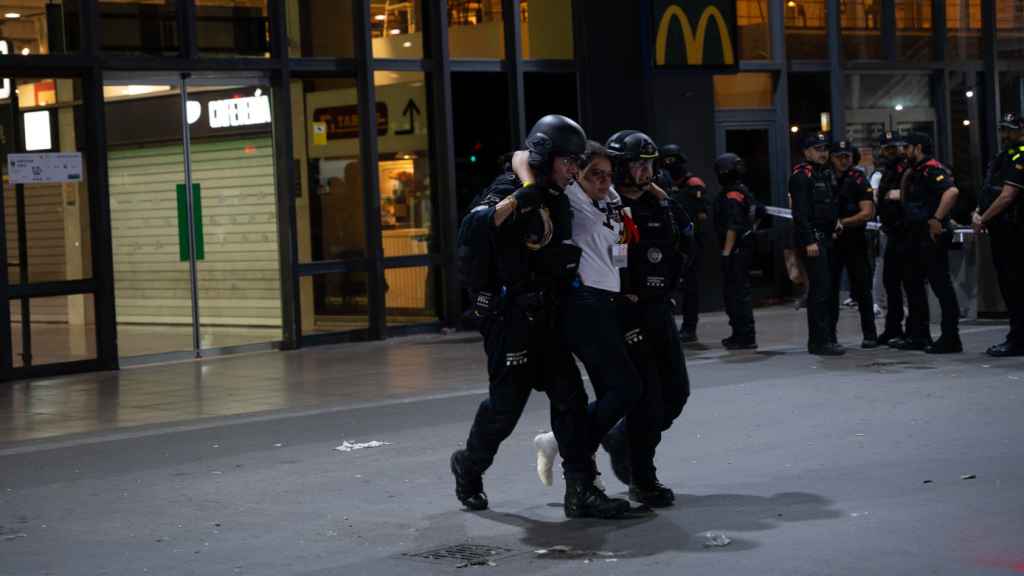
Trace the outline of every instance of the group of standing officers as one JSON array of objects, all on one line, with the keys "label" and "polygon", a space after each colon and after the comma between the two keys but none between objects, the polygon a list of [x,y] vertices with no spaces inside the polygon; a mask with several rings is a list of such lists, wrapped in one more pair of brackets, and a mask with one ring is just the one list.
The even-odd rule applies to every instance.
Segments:
[{"label": "group of standing officers", "polygon": [[[616,133],[603,145],[590,140],[572,119],[551,114],[538,121],[506,169],[476,200],[459,227],[457,259],[460,279],[474,300],[468,316],[481,330],[488,362],[489,394],[478,409],[465,446],[453,454],[450,462],[459,501],[471,511],[489,507],[482,480],[501,444],[514,430],[532,390],[542,390],[549,396],[552,433],[538,436],[538,473],[549,484],[554,457],[561,454],[566,485],[564,508],[567,517],[617,518],[631,509],[628,500],[607,497],[599,480],[594,454],[601,445],[609,452],[616,477],[629,486],[629,499],[654,507],[672,506],[675,493],[658,480],[653,459],[662,434],[684,410],[690,386],[681,344],[696,340],[698,275],[709,206],[704,181],[687,170],[687,159],[677,145],[658,147],[648,135],[632,129]],[[795,243],[808,274],[808,352],[828,356],[844,354],[837,337],[840,275],[846,270],[860,313],[864,349],[883,345],[938,354],[960,352],[959,307],[949,274],[948,253],[953,236],[949,216],[959,194],[949,170],[933,158],[933,143],[928,135],[886,133],[880,141],[875,173],[868,177],[859,167],[859,151],[847,140],[831,142],[825,134],[808,135],[800,142],[805,160],[794,167],[789,186]],[[1013,250],[1024,238],[1024,210],[1017,194],[1024,188],[1024,122],[1009,114],[1001,122],[1004,150],[992,161],[973,221],[975,232],[991,234],[994,261],[1012,321],[1006,341],[987,350],[993,356],[1024,355],[1021,265]],[[713,164],[720,186],[713,217],[720,246],[725,306],[733,333],[721,343],[730,350],[757,347],[749,281],[754,229],[766,212],[742,181],[747,168],[739,156],[727,152]],[[889,310],[882,335],[875,333],[870,252],[865,229],[877,214],[881,222],[882,265]],[[942,336],[932,341],[929,328],[926,280],[942,307]],[[585,367],[597,397],[589,400],[573,354]],[[683,328],[678,330],[673,313],[682,304]]]},{"label": "group of standing officers", "polygon": [[[880,140],[874,173],[869,177],[858,167],[859,153],[848,140],[830,142],[825,134],[811,134],[800,142],[805,160],[794,167],[789,186],[796,247],[807,271],[809,287],[807,306],[809,353],[834,357],[845,352],[835,336],[839,309],[839,285],[843,269],[848,273],[851,296],[859,308],[864,349],[884,345],[903,350],[922,350],[933,355],[963,352],[959,331],[960,308],[950,275],[949,254],[955,227],[950,216],[960,194],[950,170],[935,158],[932,137],[921,133],[902,135],[886,132]],[[1012,253],[1024,237],[1024,204],[1018,197],[1024,182],[1024,121],[1015,114],[1005,114],[1000,123],[1002,150],[991,160],[971,223],[976,234],[989,233],[994,266],[1010,319],[1010,331],[1005,341],[989,348],[986,353],[996,357],[1024,355],[1024,289],[1021,260]],[[871,251],[864,231],[877,214],[881,227],[880,239],[882,276],[888,306],[882,334],[876,333],[871,282]],[[932,340],[926,284],[931,288],[941,308],[941,335]]]}]

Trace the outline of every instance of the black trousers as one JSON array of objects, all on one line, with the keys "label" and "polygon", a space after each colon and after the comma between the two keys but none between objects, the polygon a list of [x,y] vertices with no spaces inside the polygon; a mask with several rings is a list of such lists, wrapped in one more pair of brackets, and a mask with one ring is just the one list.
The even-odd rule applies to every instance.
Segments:
[{"label": "black trousers", "polygon": [[703,260],[703,243],[695,233],[691,254],[691,258],[684,277],[684,285],[682,293],[682,328],[695,332],[698,321],[700,302],[700,286],[699,277]]},{"label": "black trousers", "polygon": [[849,231],[847,237],[841,237],[836,241],[831,280],[833,313],[830,331],[831,341],[836,342],[840,306],[839,295],[842,272],[845,268],[849,277],[851,297],[857,302],[863,339],[877,339],[877,332],[874,320],[874,304],[872,292],[872,281],[869,245],[864,231]]},{"label": "black trousers", "polygon": [[[912,236],[915,251],[910,266],[914,271],[915,277],[926,279],[938,301],[941,309],[941,326],[942,334],[950,337],[958,335],[958,328],[960,308],[950,275],[949,260],[949,249],[952,242],[952,234],[944,233],[934,241],[926,231],[919,231]],[[918,290],[923,302],[925,321],[923,330],[930,336],[930,330],[928,324],[928,308],[926,295],[922,284]]]},{"label": "black trousers", "polygon": [[643,381],[627,352],[619,312],[619,294],[584,286],[572,289],[565,306],[565,316],[563,327],[571,351],[584,365],[596,396],[595,400],[588,405],[586,425],[580,429],[586,438],[584,446],[588,459],[594,454],[606,434],[628,413],[636,407],[643,393]]},{"label": "black trousers", "polygon": [[1006,341],[1019,346],[1024,346],[1024,261],[1018,251],[1024,248],[1024,226],[1004,224],[988,227],[993,262],[1002,295],[1008,311],[1010,328]]},{"label": "black trousers", "polygon": [[653,481],[657,477],[654,462],[656,450],[662,439],[662,435],[682,412],[690,393],[690,383],[678,331],[673,314],[673,304],[666,298],[653,298],[634,303],[624,300],[620,306],[621,322],[625,332],[627,350],[643,381],[643,393],[637,404],[616,427],[612,433],[623,434],[628,442],[633,477],[640,483]]},{"label": "black trousers", "polygon": [[752,305],[752,294],[749,276],[753,247],[753,240],[749,236],[737,242],[731,255],[722,257],[721,262],[723,281],[723,297],[726,311],[732,331],[732,336],[738,338],[754,338],[756,333]]},{"label": "black trousers", "polygon": [[488,360],[489,396],[479,406],[466,445],[470,463],[482,475],[491,465],[500,445],[513,431],[534,388],[543,389],[549,397],[552,429],[556,437],[562,457],[565,477],[585,481],[593,479],[595,471],[591,454],[587,447],[586,424],[587,395],[577,367],[550,313],[543,311],[529,311],[510,303],[502,305],[499,312],[484,321],[481,328]]},{"label": "black trousers", "polygon": [[905,316],[904,307],[904,274],[907,266],[909,243],[905,235],[900,233],[887,233],[886,244],[882,273],[883,285],[886,292],[887,310],[884,330],[891,335],[901,337],[905,335],[903,324]]},{"label": "black trousers", "polygon": [[804,249],[802,256],[808,280],[807,313],[808,337],[808,350],[814,350],[832,342],[832,326],[835,307],[833,305],[832,272],[834,264],[835,254],[834,247],[830,241],[818,241],[819,255],[815,257],[809,257]]}]

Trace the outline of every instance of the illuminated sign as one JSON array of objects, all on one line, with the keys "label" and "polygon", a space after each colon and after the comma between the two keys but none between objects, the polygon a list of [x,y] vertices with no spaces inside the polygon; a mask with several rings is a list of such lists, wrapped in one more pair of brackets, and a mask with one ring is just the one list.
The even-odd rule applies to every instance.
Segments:
[{"label": "illuminated sign", "polygon": [[[11,83],[9,78],[3,78],[0,84],[0,99],[8,99],[11,95]],[[9,43],[5,40],[0,40],[0,55],[9,55]]]},{"label": "illuminated sign", "polygon": [[[659,67],[731,67],[737,65],[733,41],[736,36],[736,19],[735,0],[712,0],[681,2],[675,1],[655,0],[655,20],[658,24],[655,40],[655,65]],[[681,32],[681,41],[674,39],[671,33],[675,28]],[[709,27],[713,22],[718,35],[709,35]],[[696,28],[692,23],[696,20]]]},{"label": "illuminated sign", "polygon": [[262,94],[261,90],[257,89],[254,96],[210,101],[208,105],[209,123],[210,128],[221,128],[247,126],[271,123],[271,111],[269,97]]},{"label": "illuminated sign", "polygon": [[[317,123],[324,123],[326,130],[326,140],[337,140],[359,138],[359,113],[357,105],[347,105],[345,106],[335,106],[314,109],[313,120]],[[377,132],[381,136],[387,134],[389,120],[387,103],[377,101],[376,106]]]}]

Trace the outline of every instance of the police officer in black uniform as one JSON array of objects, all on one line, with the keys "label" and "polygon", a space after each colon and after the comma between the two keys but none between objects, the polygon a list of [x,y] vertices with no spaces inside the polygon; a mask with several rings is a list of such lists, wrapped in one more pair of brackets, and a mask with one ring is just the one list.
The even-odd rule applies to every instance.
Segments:
[{"label": "police officer in black uniform", "polygon": [[809,283],[807,306],[808,336],[808,352],[816,355],[835,356],[844,354],[845,350],[834,339],[832,332],[832,272],[835,255],[833,237],[839,230],[837,210],[831,172],[826,166],[829,144],[828,139],[823,133],[808,135],[801,142],[805,160],[794,167],[789,182],[789,189],[794,227],[795,247],[801,251]]},{"label": "police officer in black uniform", "polygon": [[934,354],[957,353],[963,350],[958,327],[960,309],[950,275],[948,257],[953,234],[949,226],[949,216],[959,194],[949,170],[933,157],[933,143],[931,137],[922,133],[911,133],[907,137],[912,166],[906,178],[904,205],[910,233],[911,250],[910,267],[914,284],[908,291],[908,299],[924,298],[923,281],[927,280],[941,307],[942,337],[925,347],[926,352]]},{"label": "police officer in black uniform", "polygon": [[972,224],[976,233],[988,232],[989,236],[993,262],[1000,288],[1009,316],[1010,330],[1004,341],[987,349],[986,354],[996,357],[1024,356],[1024,264],[1018,251],[1024,246],[1024,202],[1021,198],[1024,187],[1024,119],[1013,113],[1006,113],[999,124],[1003,148],[989,164],[984,185],[979,195],[978,207],[972,218]]},{"label": "police officer in black uniform", "polygon": [[458,499],[471,511],[489,507],[482,480],[502,441],[512,432],[534,387],[545,390],[551,401],[551,422],[562,457],[566,482],[565,513],[568,517],[615,517],[629,509],[627,501],[609,498],[594,485],[596,469],[588,447],[586,393],[577,367],[563,340],[558,305],[564,291],[577,273],[580,250],[564,241],[572,237],[569,204],[562,190],[575,179],[579,158],[585,151],[586,136],[578,124],[563,116],[551,115],[541,118],[530,131],[525,143],[536,182],[521,182],[509,169],[483,192],[461,224],[459,234],[459,268],[475,301],[473,315],[479,321],[488,359],[489,397],[480,404],[465,447],[453,454],[450,461]]},{"label": "police officer in black uniform", "polygon": [[878,340],[879,344],[900,347],[910,331],[911,318],[906,318],[908,329],[904,330],[904,272],[907,267],[909,240],[902,200],[901,183],[909,162],[901,150],[905,145],[900,136],[890,131],[884,133],[879,142],[879,155],[875,165],[880,169],[872,175],[871,184],[876,189],[878,212],[884,238],[882,281],[886,294],[887,309],[884,329]]},{"label": "police officer in black uniform", "polygon": [[752,297],[749,273],[753,251],[753,233],[755,224],[764,214],[764,207],[757,202],[742,180],[747,170],[744,162],[737,154],[725,153],[715,160],[714,167],[721,190],[716,200],[715,221],[718,239],[721,246],[721,268],[723,280],[723,298],[731,329],[731,335],[722,340],[723,347],[730,350],[757,349],[756,332],[752,306]]},{"label": "police officer in black uniform", "polygon": [[[653,161],[658,155],[658,149],[650,137],[639,131],[624,131],[612,135],[605,145],[613,160],[613,180],[623,205],[636,228],[637,236],[628,246],[628,266],[622,270],[622,293],[627,296],[621,303],[621,318],[628,350],[644,382],[643,396],[634,409],[605,437],[604,444],[612,457],[614,471],[622,482],[629,484],[629,498],[652,507],[672,506],[675,495],[658,480],[654,463],[655,452],[663,433],[681,413],[689,396],[689,380],[674,315],[675,303],[672,298],[682,280],[694,228],[685,210],[653,182]],[[615,447],[628,446],[625,454]]]},{"label": "police officer in black uniform", "polygon": [[877,332],[874,320],[874,308],[869,247],[865,226],[875,215],[874,194],[863,172],[854,167],[855,148],[849,140],[841,140],[833,144],[831,156],[832,166],[836,179],[839,231],[836,236],[835,245],[836,256],[833,263],[832,278],[832,305],[833,315],[831,328],[832,340],[835,341],[839,314],[839,290],[842,271],[846,270],[849,277],[851,296],[858,304],[863,339],[860,347],[868,349],[878,347]]},{"label": "police officer in black uniform", "polygon": [[708,208],[705,182],[696,175],[688,170],[688,159],[677,144],[667,144],[659,148],[659,172],[657,183],[677,204],[681,205],[693,222],[694,228],[692,248],[682,285],[681,302],[683,320],[680,329],[680,340],[684,343],[697,342],[696,329],[698,323],[700,287],[699,277],[703,258],[704,234],[704,224],[707,219]]}]

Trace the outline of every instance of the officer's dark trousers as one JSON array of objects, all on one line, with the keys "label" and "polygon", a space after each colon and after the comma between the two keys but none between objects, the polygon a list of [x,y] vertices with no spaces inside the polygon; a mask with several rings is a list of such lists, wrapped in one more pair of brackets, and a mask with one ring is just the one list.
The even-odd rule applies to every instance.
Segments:
[{"label": "officer's dark trousers", "polygon": [[685,274],[682,296],[682,328],[695,332],[698,321],[700,303],[699,299],[700,291],[700,283],[699,279],[703,258],[703,242],[697,239],[697,233],[692,247],[689,264]]},{"label": "officer's dark trousers", "polygon": [[904,300],[903,296],[904,284],[903,279],[907,265],[908,241],[904,235],[899,233],[887,233],[886,244],[882,276],[884,288],[886,292],[887,311],[884,331],[891,335],[904,336],[903,324],[904,318]]},{"label": "officer's dark trousers", "polygon": [[627,352],[620,320],[618,305],[619,294],[589,287],[581,286],[572,289],[565,305],[565,319],[563,328],[572,353],[583,363],[595,392],[596,398],[587,408],[587,421],[585,430],[587,457],[595,453],[605,435],[629,412],[635,408],[643,393],[643,382]]},{"label": "officer's dark trousers", "polygon": [[467,441],[467,449],[472,466],[481,474],[491,465],[502,441],[512,433],[525,406],[532,389],[543,389],[550,399],[551,423],[563,460],[565,477],[585,481],[594,478],[594,465],[586,441],[587,397],[579,372],[558,328],[542,309],[530,315],[515,304],[505,304],[496,315],[484,321],[481,330],[488,359],[489,396],[479,407]]},{"label": "officer's dark trousers", "polygon": [[625,428],[612,433],[624,433],[628,443],[633,477],[641,484],[656,480],[654,456],[663,434],[681,413],[689,396],[690,388],[688,376],[671,302],[666,298],[659,297],[644,300],[634,304],[623,299],[620,308],[627,350],[643,381],[643,394],[635,407],[617,427]]},{"label": "officer's dark trousers", "polygon": [[808,337],[808,351],[818,349],[832,341],[832,325],[835,308],[833,302],[832,278],[835,254],[831,241],[818,241],[819,255],[815,257],[807,256],[805,249],[802,254],[808,280],[807,313]]},{"label": "officer's dark trousers", "polygon": [[1021,255],[1021,251],[1024,247],[1024,227],[1006,224],[988,226],[993,263],[996,271],[1001,293],[1006,304],[1009,316],[1010,329],[1005,341],[1018,346],[1024,346],[1024,259]]},{"label": "officer's dark trousers", "polygon": [[[941,308],[941,326],[942,334],[952,337],[958,334],[959,314],[960,310],[956,294],[951,280],[949,264],[949,249],[952,242],[952,234],[943,232],[934,242],[926,231],[915,234],[915,246],[917,250],[914,267],[919,268],[918,273],[923,273],[939,303]],[[927,319],[927,300],[925,294],[925,313]]]},{"label": "officer's dark trousers", "polygon": [[928,269],[927,263],[922,259],[923,253],[920,244],[920,238],[916,235],[910,235],[907,240],[905,265],[903,271],[902,280],[907,299],[907,307],[908,311],[905,335],[907,339],[917,341],[931,341],[930,324],[930,314],[926,288]]},{"label": "officer's dark trousers", "polygon": [[723,282],[723,295],[725,307],[733,337],[754,339],[755,335],[755,325],[752,306],[752,295],[749,275],[753,246],[753,241],[749,237],[737,242],[731,255],[721,259]]},{"label": "officer's dark trousers", "polygon": [[870,255],[868,241],[863,231],[850,231],[848,236],[839,238],[835,243],[835,256],[833,263],[831,283],[832,287],[832,302],[834,308],[830,330],[830,336],[833,342],[836,341],[839,312],[839,288],[843,269],[848,272],[851,297],[857,302],[863,339],[877,339],[877,333],[874,319]]}]

